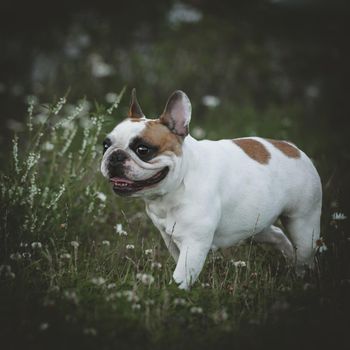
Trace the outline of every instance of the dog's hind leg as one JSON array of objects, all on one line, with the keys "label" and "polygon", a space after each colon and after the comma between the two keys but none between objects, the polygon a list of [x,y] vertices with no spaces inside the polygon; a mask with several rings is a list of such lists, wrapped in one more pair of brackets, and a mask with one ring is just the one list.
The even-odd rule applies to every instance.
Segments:
[{"label": "dog's hind leg", "polygon": [[273,245],[276,249],[280,250],[283,254],[289,261],[293,261],[294,257],[294,249],[292,244],[288,238],[281,229],[276,226],[272,225],[259,233],[254,236],[254,241],[261,243],[265,243]]}]

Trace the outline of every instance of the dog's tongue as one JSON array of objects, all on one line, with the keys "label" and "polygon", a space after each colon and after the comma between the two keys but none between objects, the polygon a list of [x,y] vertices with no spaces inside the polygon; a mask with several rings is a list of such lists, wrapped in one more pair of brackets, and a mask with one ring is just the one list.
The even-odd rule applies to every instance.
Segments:
[{"label": "dog's tongue", "polygon": [[110,182],[112,182],[114,184],[131,184],[134,182],[130,180],[125,178],[113,177],[114,178],[110,178]]}]

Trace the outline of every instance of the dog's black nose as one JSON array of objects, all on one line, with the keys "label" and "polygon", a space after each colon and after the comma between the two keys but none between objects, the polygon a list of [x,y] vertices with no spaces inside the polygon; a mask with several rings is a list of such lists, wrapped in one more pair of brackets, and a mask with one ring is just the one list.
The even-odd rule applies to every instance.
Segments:
[{"label": "dog's black nose", "polygon": [[126,152],[122,150],[118,150],[114,152],[109,156],[109,162],[111,166],[116,166],[122,163],[126,160],[128,156]]}]

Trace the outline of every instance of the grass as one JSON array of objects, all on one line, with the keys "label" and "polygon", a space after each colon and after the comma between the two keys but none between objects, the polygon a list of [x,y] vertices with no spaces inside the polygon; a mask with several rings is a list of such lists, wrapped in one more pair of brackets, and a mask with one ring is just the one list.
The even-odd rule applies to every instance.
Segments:
[{"label": "grass", "polygon": [[[52,104],[41,104],[33,97],[29,102],[26,132],[13,138],[12,154],[1,173],[0,196],[1,234],[0,259],[0,335],[3,343],[7,342],[13,348],[33,347],[56,348],[78,347],[108,349],[153,348],[204,348],[237,346],[254,349],[278,346],[291,348],[300,344],[324,347],[340,341],[345,335],[346,325],[349,320],[349,289],[350,284],[349,255],[350,242],[346,229],[346,220],[332,220],[331,202],[325,204],[322,233],[327,248],[317,254],[317,269],[298,279],[280,255],[267,247],[255,245],[250,242],[209,256],[199,280],[189,292],[179,290],[170,281],[175,266],[157,231],[145,214],[142,201],[116,198],[99,172],[102,149],[101,142],[105,134],[116,122],[113,118],[122,96],[123,90],[112,106],[95,105],[84,99],[73,105],[65,97]],[[264,130],[264,123],[256,123],[253,109],[246,108],[242,111],[247,121],[236,129],[251,134]],[[202,121],[208,135],[215,138],[225,133],[220,127],[213,129],[207,120]],[[297,133],[298,128],[287,129],[280,125],[273,133],[289,136]],[[278,111],[272,111],[272,124],[276,125]]]}]

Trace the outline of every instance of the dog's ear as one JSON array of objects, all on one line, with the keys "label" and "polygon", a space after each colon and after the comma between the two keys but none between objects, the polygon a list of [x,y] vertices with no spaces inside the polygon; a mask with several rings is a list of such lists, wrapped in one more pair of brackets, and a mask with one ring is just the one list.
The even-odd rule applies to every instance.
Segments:
[{"label": "dog's ear", "polygon": [[177,90],[170,96],[168,100],[164,111],[159,120],[165,125],[175,134],[184,137],[188,135],[189,131],[189,125],[191,118],[191,104],[189,99],[185,93],[179,90]]},{"label": "dog's ear", "polygon": [[131,118],[143,118],[145,117],[137,100],[136,94],[136,90],[137,89],[133,88],[131,94],[131,100],[129,109],[128,113],[128,117]]}]

